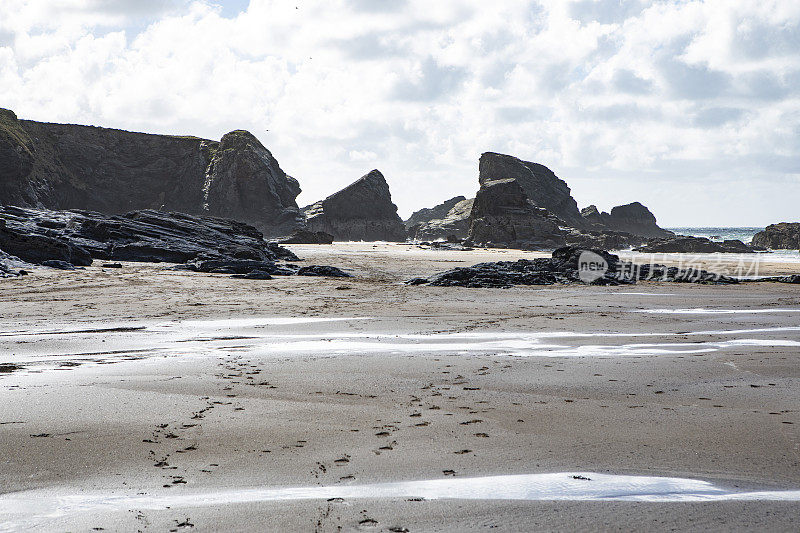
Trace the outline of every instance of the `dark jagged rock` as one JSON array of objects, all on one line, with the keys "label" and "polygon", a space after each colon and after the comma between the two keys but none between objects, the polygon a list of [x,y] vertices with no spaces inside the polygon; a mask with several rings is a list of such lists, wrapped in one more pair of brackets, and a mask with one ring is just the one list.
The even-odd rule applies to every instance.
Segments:
[{"label": "dark jagged rock", "polygon": [[26,268],[34,267],[33,265],[27,262],[23,261],[19,258],[11,255],[0,250],[0,278],[16,277],[27,274]]},{"label": "dark jagged rock", "polygon": [[463,199],[452,206],[450,210],[444,214],[441,218],[436,218],[410,226],[408,231],[409,237],[418,240],[427,240],[446,239],[452,236],[458,239],[464,239],[468,237],[470,226],[470,217],[474,202],[474,199]]},{"label": "dark jagged rock", "polygon": [[448,241],[437,241],[429,242],[425,241],[418,243],[418,247],[428,247],[434,250],[465,251],[470,251],[474,249],[473,247],[466,245],[462,242],[455,242],[450,240]]},{"label": "dark jagged rock", "polygon": [[555,175],[550,169],[540,164],[521,160],[515,157],[491,152],[482,153],[479,163],[479,182],[482,187],[492,181],[499,180],[513,179],[517,181],[529,199],[534,205],[545,209],[572,227],[580,228],[584,227],[585,223],[566,183]]},{"label": "dark jagged rock", "polygon": [[672,232],[662,229],[657,225],[655,216],[645,206],[638,202],[634,202],[629,204],[613,207],[611,213],[601,212],[593,205],[581,210],[581,215],[590,227],[602,230],[626,233],[647,238],[654,238],[675,236]]},{"label": "dark jagged rock", "polygon": [[291,236],[283,238],[277,240],[278,244],[284,245],[285,244],[332,244],[333,240],[333,236],[331,234],[320,231],[312,231],[305,229],[301,229],[294,232]]},{"label": "dark jagged rock", "polygon": [[246,274],[255,271],[266,272],[275,275],[292,275],[296,273],[299,267],[290,264],[280,265],[272,261],[253,260],[243,259],[199,259],[174,266],[175,270],[187,270],[196,272],[226,274]]},{"label": "dark jagged rock", "polygon": [[407,230],[411,233],[411,228],[426,223],[430,221],[444,218],[455,205],[467,199],[463,196],[456,196],[437,205],[431,208],[423,208],[413,213],[404,223]]},{"label": "dark jagged rock", "polygon": [[251,224],[269,236],[286,235],[303,225],[303,218],[295,200],[300,191],[297,181],[285,174],[269,151],[250,132],[234,131],[224,136],[220,142],[192,137],[144,134],[97,127],[44,123],[18,119],[11,111],[0,109],[0,204],[53,209],[81,209],[119,215],[133,210],[151,209],[228,217]]},{"label": "dark jagged rock", "polygon": [[767,226],[765,229],[755,234],[752,240],[752,245],[769,249],[800,249],[800,223],[797,222],[791,223],[784,222]]},{"label": "dark jagged rock", "polygon": [[336,267],[330,266],[312,265],[302,267],[297,271],[297,275],[306,276],[315,276],[338,277],[352,277],[351,275]]},{"label": "dark jagged rock", "polygon": [[646,240],[645,238],[625,232],[605,231],[582,231],[569,228],[565,228],[565,240],[568,245],[584,248],[596,248],[610,250],[619,250],[626,249],[643,244]]},{"label": "dark jagged rock", "polygon": [[258,230],[246,224],[221,218],[144,210],[116,216],[84,211],[56,211],[0,206],[0,249],[30,262],[39,264],[47,260],[57,260],[79,265],[89,265],[93,259],[181,263],[199,258],[214,259],[244,259],[260,261],[298,260],[292,252],[275,244],[266,242]]},{"label": "dark jagged rock", "polygon": [[397,212],[397,207],[392,203],[389,187],[383,175],[377,170],[373,170],[343,189],[324,199],[304,208],[308,229],[312,231],[320,231],[332,234],[335,240],[344,241],[403,241],[406,237],[405,227]]},{"label": "dark jagged rock", "polygon": [[43,266],[61,270],[75,270],[79,267],[75,267],[72,263],[64,261],[56,260],[46,260],[41,263],[42,267]]},{"label": "dark jagged rock", "polygon": [[274,278],[267,272],[260,270],[255,270],[244,274],[235,274],[230,277],[235,278],[244,279],[261,280],[269,280]]},{"label": "dark jagged rock", "polygon": [[86,266],[92,264],[92,258],[87,250],[63,237],[57,235],[55,229],[42,228],[42,233],[31,231],[20,231],[20,226],[2,216],[8,210],[0,205],[0,250],[20,258],[24,261],[35,264],[41,264],[47,261],[59,261],[76,265]]},{"label": "dark jagged rock", "polygon": [[[408,281],[409,285],[455,286],[485,288],[506,288],[516,285],[550,285],[555,284],[588,283],[596,285],[609,285],[628,284],[643,280],[680,282],[733,284],[739,282],[732,278],[697,269],[682,269],[657,265],[641,265],[620,261],[618,256],[602,250],[586,250],[569,246],[556,249],[551,258],[483,263],[468,267],[455,268],[426,278],[415,278]],[[605,269],[588,278],[584,276],[584,266],[588,260],[602,262]]]},{"label": "dark jagged rock", "polygon": [[268,236],[286,234],[303,225],[303,217],[295,201],[301,191],[297,180],[285,174],[269,151],[249,131],[237,130],[223,136],[214,153],[205,175],[204,194],[204,208],[211,215],[243,221],[261,229]]},{"label": "dark jagged rock", "polygon": [[271,279],[263,276],[264,273],[273,276],[289,276],[294,275],[309,276],[352,277],[337,267],[318,265],[312,265],[301,267],[290,263],[281,265],[271,261],[260,261],[237,259],[217,259],[211,260],[199,259],[172,267],[177,270],[187,270],[197,272],[225,274],[234,274],[233,277],[249,279]]},{"label": "dark jagged rock", "polygon": [[750,253],[754,251],[753,248],[745,244],[739,240],[726,240],[722,242],[716,242],[704,237],[679,236],[674,238],[662,239],[655,239],[649,240],[647,244],[636,249],[636,251],[650,253]]},{"label": "dark jagged rock", "polygon": [[556,220],[550,216],[547,210],[538,207],[532,203],[517,179],[495,179],[483,181],[474,201],[470,217],[470,227],[468,238],[469,242],[492,246],[515,247],[524,249],[553,248],[564,244],[564,236]]}]

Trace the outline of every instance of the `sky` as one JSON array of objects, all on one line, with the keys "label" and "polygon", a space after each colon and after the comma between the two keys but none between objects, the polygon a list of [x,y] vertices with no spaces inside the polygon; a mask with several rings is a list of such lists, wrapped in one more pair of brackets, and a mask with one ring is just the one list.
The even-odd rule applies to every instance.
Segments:
[{"label": "sky", "polygon": [[96,125],[152,133],[188,134],[215,139],[236,128],[253,132],[301,186],[300,206],[327,196],[376,167],[385,174],[401,216],[461,194],[472,197],[478,187],[478,157],[485,151],[501,152],[546,165],[569,184],[580,208],[594,203],[602,210],[637,200],[650,207],[662,226],[757,226],[800,219],[800,2],[793,0],[622,1],[618,0],[459,0],[242,0],[213,2],[209,0],[1,0],[0,5],[0,106],[14,110],[23,119]]}]

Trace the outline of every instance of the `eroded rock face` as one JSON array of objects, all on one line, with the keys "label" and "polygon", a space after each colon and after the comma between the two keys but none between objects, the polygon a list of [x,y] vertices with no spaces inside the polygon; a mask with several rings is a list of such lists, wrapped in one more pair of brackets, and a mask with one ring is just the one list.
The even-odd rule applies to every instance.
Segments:
[{"label": "eroded rock face", "polygon": [[771,249],[800,249],[800,223],[788,223],[784,222],[767,226],[763,231],[756,233],[752,240],[753,246],[761,247]]},{"label": "eroded rock face", "polygon": [[12,112],[0,109],[0,204],[53,209],[81,209],[119,215],[134,210],[151,209],[228,217],[252,224],[268,236],[286,235],[302,225],[302,217],[295,200],[300,191],[297,181],[285,174],[269,151],[252,135],[241,130],[226,134],[220,142],[192,137],[144,134],[97,127],[45,123],[18,119]]},{"label": "eroded rock face", "polygon": [[410,229],[430,221],[444,218],[455,205],[467,199],[463,196],[456,196],[437,205],[431,208],[423,208],[413,213],[404,223],[407,230],[411,233]]},{"label": "eroded rock face", "polygon": [[214,153],[206,174],[204,205],[210,215],[238,220],[252,225],[262,230],[267,237],[287,234],[303,225],[303,216],[295,201],[301,191],[297,180],[286,174],[272,155],[253,135],[246,131],[238,130],[223,136]]},{"label": "eroded rock face", "polygon": [[482,182],[473,204],[470,217],[469,241],[485,245],[535,249],[561,246],[564,242],[563,232],[559,228],[557,221],[552,218],[546,209],[539,208],[531,202],[517,179],[495,179]]},{"label": "eroded rock face", "polygon": [[467,238],[470,227],[470,216],[474,203],[474,199],[463,199],[456,203],[452,207],[445,215],[440,218],[431,219],[426,222],[410,227],[408,233],[410,238],[418,240],[432,240],[454,238],[459,239],[463,239]]},{"label": "eroded rock face", "polygon": [[161,212],[149,210],[131,212],[123,215],[107,215],[95,212],[79,211],[56,211],[0,206],[0,250],[31,263],[42,264],[46,261],[62,261],[78,265],[90,265],[93,259],[108,259],[130,261],[181,263],[198,259],[229,259],[263,261],[273,261],[279,259],[298,260],[293,253],[275,244],[266,242],[258,230],[246,224],[222,218]]},{"label": "eroded rock face", "polygon": [[333,236],[324,232],[316,232],[305,229],[301,229],[296,231],[290,236],[278,239],[277,242],[280,244],[332,244],[333,240]]},{"label": "eroded rock face", "polygon": [[492,181],[510,179],[516,180],[531,202],[536,206],[545,209],[568,225],[577,228],[582,228],[585,223],[566,183],[555,175],[550,169],[540,164],[521,160],[513,156],[489,152],[482,154],[479,163],[479,182],[482,187]]},{"label": "eroded rock face", "polygon": [[343,189],[324,199],[304,208],[307,226],[310,231],[330,233],[336,241],[404,241],[406,237],[405,227],[397,212],[397,207],[392,203],[389,187],[383,175],[377,170],[373,170]]},{"label": "eroded rock face", "polygon": [[593,205],[581,210],[581,214],[589,227],[599,230],[621,232],[648,238],[660,238],[674,236],[672,232],[662,229],[657,225],[655,216],[645,206],[638,202],[634,202],[629,204],[613,207],[611,213],[601,212]]}]

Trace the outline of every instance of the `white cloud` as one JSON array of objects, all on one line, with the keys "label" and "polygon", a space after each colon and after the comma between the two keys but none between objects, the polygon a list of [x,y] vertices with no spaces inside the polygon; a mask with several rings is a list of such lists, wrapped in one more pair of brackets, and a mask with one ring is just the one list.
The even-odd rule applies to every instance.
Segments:
[{"label": "white cloud", "polygon": [[[233,128],[248,128],[269,147],[286,171],[301,180],[303,205],[330,194],[376,166],[385,173],[402,214],[477,189],[477,158],[485,150],[502,151],[546,164],[569,182],[580,204],[595,203],[602,208],[639,199],[668,224],[765,224],[781,218],[798,218],[796,204],[785,199],[800,197],[800,3],[738,0],[631,2],[601,0],[553,1],[408,0],[403,2],[240,0],[238,14],[232,4],[183,0],[124,1],[64,0],[57,9],[32,0],[4,0],[0,5],[0,104],[29,119],[86,123],[152,132],[187,133],[216,138]],[[731,190],[757,189],[764,199]],[[683,199],[691,188],[692,202]]]}]

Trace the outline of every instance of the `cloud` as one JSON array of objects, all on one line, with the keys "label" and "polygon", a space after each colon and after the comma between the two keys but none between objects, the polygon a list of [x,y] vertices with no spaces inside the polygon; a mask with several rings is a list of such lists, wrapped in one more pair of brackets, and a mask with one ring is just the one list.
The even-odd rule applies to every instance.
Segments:
[{"label": "cloud", "polygon": [[738,120],[745,115],[745,110],[739,108],[725,107],[711,107],[702,109],[694,116],[693,121],[694,125],[703,128],[714,128]]},{"label": "cloud", "polygon": [[392,91],[392,96],[401,100],[408,100],[429,101],[438,99],[456,91],[466,76],[466,69],[453,66],[439,65],[433,57],[427,57],[413,66],[410,72],[398,80]]},{"label": "cloud", "polygon": [[[485,150],[503,151],[548,165],[568,182],[580,200],[611,206],[635,199],[687,222],[701,219],[700,206],[721,218],[737,212],[745,223],[798,216],[787,211],[785,197],[800,197],[797,161],[800,156],[800,3],[770,0],[652,2],[607,0],[555,1],[412,0],[385,2],[365,0],[236,0],[229,2],[206,0],[65,0],[56,7],[32,0],[0,1],[0,106],[13,108],[23,118],[92,124],[152,132],[191,134],[215,138],[236,127],[252,130],[303,186],[302,203],[312,202],[355,180],[369,166],[383,170],[402,214],[459,194],[472,195],[477,187],[477,157]],[[697,187],[695,204],[682,201],[686,183],[746,183],[770,197],[777,207],[756,214],[746,195],[729,194],[722,208],[712,186]]]}]

